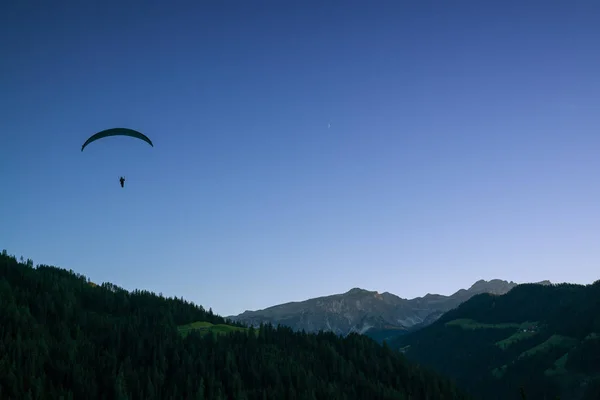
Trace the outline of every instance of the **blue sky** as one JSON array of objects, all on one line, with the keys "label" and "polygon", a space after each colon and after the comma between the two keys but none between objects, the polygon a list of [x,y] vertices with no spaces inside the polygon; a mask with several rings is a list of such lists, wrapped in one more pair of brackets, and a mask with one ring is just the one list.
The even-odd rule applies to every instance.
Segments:
[{"label": "blue sky", "polygon": [[[480,279],[590,283],[600,277],[600,51],[599,3],[591,2],[374,1],[306,1],[154,2],[105,0],[85,2],[4,2],[0,4],[0,170],[0,247],[14,254],[77,271],[97,282],[108,281],[129,289],[139,288],[184,297],[224,315],[361,287],[411,298],[429,293],[449,294]],[[154,141],[154,148],[132,138],[107,138],[79,151],[88,136],[103,129],[123,126],[143,131]],[[118,184],[120,174],[128,178],[124,190]]]}]

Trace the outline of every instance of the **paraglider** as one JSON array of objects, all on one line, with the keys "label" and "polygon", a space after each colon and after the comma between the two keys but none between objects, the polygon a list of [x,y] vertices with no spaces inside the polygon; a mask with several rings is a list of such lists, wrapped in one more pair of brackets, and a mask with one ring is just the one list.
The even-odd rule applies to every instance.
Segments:
[{"label": "paraglider", "polygon": [[[82,152],[89,144],[100,139],[111,136],[127,136],[139,139],[147,143],[151,146],[154,147],[152,142],[147,136],[142,133],[132,129],[126,128],[111,128],[99,132],[93,135],[86,140],[82,146],[81,149]],[[125,179],[122,175],[119,179],[120,184],[122,188],[124,187]]]},{"label": "paraglider", "polygon": [[113,136],[127,136],[140,139],[148,143],[153,147],[152,141],[145,135],[140,132],[136,131],[132,129],[124,128],[111,128],[97,133],[88,138],[82,146],[81,151],[83,151],[86,146],[95,141],[106,137]]}]

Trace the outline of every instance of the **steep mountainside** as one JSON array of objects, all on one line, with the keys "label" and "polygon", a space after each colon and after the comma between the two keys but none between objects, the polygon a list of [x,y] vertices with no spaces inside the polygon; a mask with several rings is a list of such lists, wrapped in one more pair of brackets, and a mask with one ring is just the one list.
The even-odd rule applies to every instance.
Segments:
[{"label": "steep mountainside", "polygon": [[167,298],[145,291],[130,292],[111,284],[93,285],[85,277],[63,269],[41,265],[34,268],[31,260],[21,263],[4,252],[0,257],[0,400],[40,399],[237,399],[241,400],[264,399],[466,399],[454,385],[424,368],[411,364],[399,353],[357,334],[341,338],[331,333],[311,334],[294,332],[289,328],[266,325],[256,329],[233,325],[201,307],[177,298]]},{"label": "steep mountainside", "polygon": [[480,294],[463,303],[456,309],[445,314],[433,324],[422,329],[391,340],[390,346],[400,349],[411,359],[415,360],[455,379],[462,388],[483,399],[497,400],[513,398],[522,386],[529,399],[554,399],[559,394],[561,400],[600,400],[600,280],[592,285],[561,284],[557,285],[520,285],[504,295]]},{"label": "steep mountainside", "polygon": [[408,300],[386,292],[382,293],[355,288],[345,293],[311,299],[300,302],[291,302],[256,311],[246,311],[240,315],[228,317],[233,320],[255,326],[264,323],[281,324],[296,330],[304,330],[308,332],[315,332],[320,330],[331,331],[337,334],[345,335],[351,332],[364,333],[378,340],[387,339],[405,333],[412,328],[424,326],[433,322],[443,313],[456,307],[476,294],[485,293],[503,294],[515,287],[517,283],[498,280],[485,281],[481,280],[471,286],[468,290],[462,289],[450,296],[431,294]]}]

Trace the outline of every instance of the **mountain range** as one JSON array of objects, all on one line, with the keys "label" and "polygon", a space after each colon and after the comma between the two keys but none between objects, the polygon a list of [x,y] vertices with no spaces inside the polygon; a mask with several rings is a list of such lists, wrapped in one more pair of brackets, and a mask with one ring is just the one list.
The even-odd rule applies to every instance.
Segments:
[{"label": "mountain range", "polygon": [[[468,289],[462,289],[449,296],[437,294],[431,294],[411,299],[405,299],[387,292],[381,293],[358,288],[354,288],[345,293],[309,299],[301,302],[290,302],[255,311],[247,311],[236,316],[229,316],[228,319],[257,327],[262,323],[281,324],[298,331],[315,332],[322,330],[344,335],[354,332],[365,334],[379,341],[391,338],[430,324],[436,320],[444,313],[454,308],[479,293],[504,294],[517,286],[516,282],[494,279],[489,281],[479,280]],[[547,280],[540,284],[551,284]]]}]

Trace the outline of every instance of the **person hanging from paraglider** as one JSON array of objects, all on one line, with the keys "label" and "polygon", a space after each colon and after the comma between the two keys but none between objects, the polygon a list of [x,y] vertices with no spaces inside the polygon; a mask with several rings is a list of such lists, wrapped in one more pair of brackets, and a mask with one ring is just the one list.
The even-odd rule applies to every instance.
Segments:
[{"label": "person hanging from paraglider", "polygon": [[[93,135],[87,139],[81,147],[82,153],[86,147],[91,143],[104,138],[114,136],[127,136],[139,139],[144,141],[152,147],[154,147],[153,143],[147,136],[142,133],[132,129],[126,128],[111,128],[99,132]],[[124,189],[125,177],[121,176],[119,180],[121,187]]]}]

